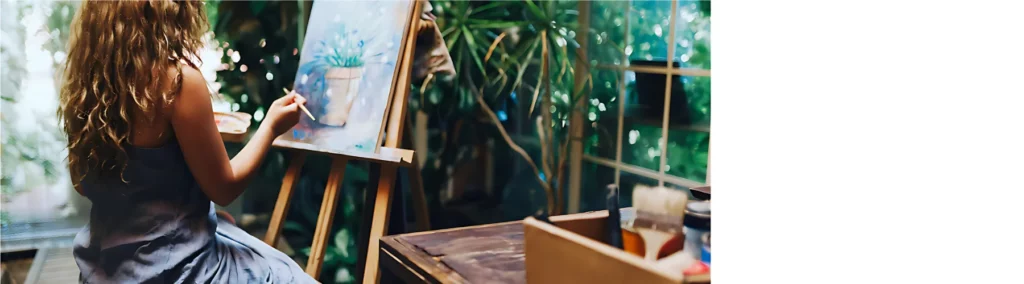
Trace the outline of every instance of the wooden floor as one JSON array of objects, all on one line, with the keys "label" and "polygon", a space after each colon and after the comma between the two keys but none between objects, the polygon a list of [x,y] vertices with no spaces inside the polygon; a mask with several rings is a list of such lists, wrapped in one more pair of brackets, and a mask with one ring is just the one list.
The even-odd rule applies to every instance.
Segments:
[{"label": "wooden floor", "polygon": [[5,256],[0,264],[0,275],[0,283],[5,284],[17,284],[25,282],[28,272],[31,268],[32,262],[32,258],[10,259]]},{"label": "wooden floor", "polygon": [[29,284],[70,283],[77,283],[79,278],[79,270],[73,258],[71,248],[43,248],[38,250],[32,264],[24,283]]},{"label": "wooden floor", "polygon": [[2,280],[12,283],[77,283],[79,271],[72,255],[72,245],[74,237],[86,223],[84,217],[78,217],[46,222],[18,223],[8,225],[2,228],[0,252],[6,253],[31,253],[34,249],[35,253],[33,257],[13,262],[5,262],[4,272],[11,277]]}]

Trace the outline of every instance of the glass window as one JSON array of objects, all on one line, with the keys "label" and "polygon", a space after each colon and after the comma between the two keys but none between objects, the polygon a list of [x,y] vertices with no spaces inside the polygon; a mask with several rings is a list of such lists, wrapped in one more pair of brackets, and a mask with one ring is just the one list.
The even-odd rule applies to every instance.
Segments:
[{"label": "glass window", "polygon": [[[682,187],[704,184],[707,176],[708,148],[710,137],[711,95],[710,60],[710,3],[706,1],[678,1],[635,0],[631,1],[591,1],[590,45],[588,50],[595,86],[590,93],[584,151],[585,159],[610,169],[600,172],[584,169],[583,178],[589,182],[596,179],[616,180],[627,196],[636,183]],[[622,109],[609,108],[610,101],[621,97]],[[584,185],[589,189],[605,188],[597,185]],[[613,177],[592,175],[608,175],[608,171],[614,173]],[[605,110],[597,109],[603,104]],[[629,62],[620,62],[623,57]],[[666,96],[670,96],[667,107]]]},{"label": "glass window", "polygon": [[597,70],[591,73],[594,81],[594,87],[588,98],[587,107],[584,150],[587,154],[612,160],[616,159],[616,153],[618,129],[618,125],[620,102],[619,98],[620,90],[623,86],[620,84],[622,73],[608,70]]},{"label": "glass window", "polygon": [[591,19],[588,40],[588,54],[591,65],[607,64],[612,65],[621,65],[625,59],[625,34],[627,22],[627,7],[628,1],[609,0],[591,2]]},{"label": "glass window", "polygon": [[648,0],[635,0],[630,3],[629,12],[629,36],[625,52],[630,60],[666,60],[668,53],[669,32],[671,7],[672,1]]},{"label": "glass window", "polygon": [[0,115],[2,119],[2,176],[0,183],[3,191],[2,224],[6,225],[54,221],[76,216],[88,209],[88,205],[73,189],[66,165],[66,141],[55,115],[58,105],[58,92],[61,67],[66,57],[65,48],[68,40],[70,23],[78,2],[48,2],[2,1],[2,55],[4,73],[2,85],[3,100]]},{"label": "glass window", "polygon": [[680,1],[677,11],[674,59],[682,63],[683,67],[710,69],[710,2],[706,1]]}]

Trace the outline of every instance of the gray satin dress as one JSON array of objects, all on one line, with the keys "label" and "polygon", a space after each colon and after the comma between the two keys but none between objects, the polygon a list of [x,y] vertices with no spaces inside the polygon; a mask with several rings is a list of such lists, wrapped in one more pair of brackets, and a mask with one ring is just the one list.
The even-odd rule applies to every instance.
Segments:
[{"label": "gray satin dress", "polygon": [[316,283],[292,259],[233,225],[217,218],[212,202],[201,190],[186,164],[179,146],[174,142],[159,148],[127,148],[130,159],[123,174],[127,182],[83,182],[82,190],[93,203],[89,224],[75,237],[73,250],[83,283]]}]

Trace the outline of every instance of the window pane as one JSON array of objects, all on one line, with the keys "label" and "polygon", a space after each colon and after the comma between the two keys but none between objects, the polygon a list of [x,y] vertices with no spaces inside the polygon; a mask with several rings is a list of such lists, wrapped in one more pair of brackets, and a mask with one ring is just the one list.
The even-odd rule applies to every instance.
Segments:
[{"label": "window pane", "polygon": [[618,98],[622,73],[618,71],[594,69],[592,73],[594,84],[587,103],[588,110],[585,116],[587,124],[585,128],[585,153],[594,156],[614,160],[616,155],[616,140],[618,128],[619,102]]},{"label": "window pane", "polygon": [[709,133],[699,131],[677,130],[669,130],[669,139],[666,154],[667,159],[666,164],[667,169],[665,173],[672,175],[699,182],[705,182],[707,172]]},{"label": "window pane", "polygon": [[592,65],[604,64],[621,65],[624,58],[625,44],[626,14],[628,1],[614,0],[602,0],[591,2],[590,30],[588,48],[588,55]]},{"label": "window pane", "polygon": [[701,182],[705,181],[707,171],[709,135],[710,131],[710,77],[684,77],[678,76],[673,80],[672,91],[672,106],[673,110],[670,114],[668,145],[666,149],[666,174]]},{"label": "window pane", "polygon": [[[709,125],[710,120],[711,100],[711,77],[682,77],[675,79],[680,82],[683,87],[685,96],[678,97],[686,99],[686,107],[684,112],[678,112],[681,115],[687,116],[687,120],[692,124],[705,126]],[[673,102],[677,99],[675,90],[673,92]],[[674,84],[673,87],[674,88],[681,84]],[[670,113],[677,116],[677,112]],[[681,120],[673,120],[674,123]]]},{"label": "window pane", "polygon": [[656,171],[659,170],[661,151],[659,142],[663,117],[665,74],[638,73],[627,71],[625,75],[626,88],[625,101],[625,112],[623,120],[622,147],[622,162]]},{"label": "window pane", "polygon": [[682,63],[681,67],[687,67],[707,69],[711,69],[710,54],[710,1],[680,1],[677,9],[678,15],[676,23],[675,47],[674,56],[675,60]]},{"label": "window pane", "polygon": [[668,53],[668,37],[672,2],[660,0],[636,0],[631,2],[629,20],[630,35],[628,41],[625,51],[631,61],[636,60],[666,60]]},{"label": "window pane", "polygon": [[659,185],[657,180],[623,171],[620,173],[620,207],[628,207],[632,206],[632,193],[635,186],[642,185],[651,187]]},{"label": "window pane", "polygon": [[624,124],[623,134],[622,163],[640,167],[655,171],[659,170],[661,151],[659,140],[662,134],[660,125],[656,125],[642,121],[631,121]]}]

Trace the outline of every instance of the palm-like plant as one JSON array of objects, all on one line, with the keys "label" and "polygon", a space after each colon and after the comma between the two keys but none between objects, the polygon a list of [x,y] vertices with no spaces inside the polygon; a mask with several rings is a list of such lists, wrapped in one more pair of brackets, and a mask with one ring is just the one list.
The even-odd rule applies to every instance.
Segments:
[{"label": "palm-like plant", "polygon": [[[582,90],[573,90],[574,63],[580,45],[575,41],[577,10],[577,1],[554,1],[536,2],[528,0],[521,2],[499,1],[487,3],[464,1],[436,1],[438,22],[460,75],[453,82],[440,84],[429,91],[457,95],[459,108],[479,109],[496,128],[498,133],[514,152],[518,153],[532,169],[548,200],[547,211],[551,214],[561,213],[564,172],[569,139],[563,139],[570,129],[569,119]],[[535,111],[539,112],[536,128],[541,150],[540,163],[535,162],[528,152],[513,141],[497,113],[490,106],[502,105],[510,98],[514,104],[516,93],[530,94],[527,116],[532,118]],[[420,106],[426,109],[432,105],[423,100],[429,96],[420,95]],[[430,103],[437,104],[442,99],[431,94]],[[425,95],[428,90],[421,90]]]}]

